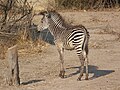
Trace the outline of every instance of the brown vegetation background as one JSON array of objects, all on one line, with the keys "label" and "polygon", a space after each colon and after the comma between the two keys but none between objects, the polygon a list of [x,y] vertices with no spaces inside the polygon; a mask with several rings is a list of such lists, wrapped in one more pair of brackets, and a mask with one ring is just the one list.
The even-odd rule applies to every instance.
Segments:
[{"label": "brown vegetation background", "polygon": [[112,8],[119,7],[120,5],[120,1],[118,0],[55,0],[56,4],[57,2],[57,7],[60,8],[75,9],[97,9],[97,10],[105,8]]},{"label": "brown vegetation background", "polygon": [[[33,21],[36,20],[33,18],[36,11],[38,12],[43,9],[45,9],[45,10],[49,8],[49,9],[60,10],[64,10],[68,9],[75,10],[105,10],[109,9],[111,10],[116,8],[119,10],[120,5],[120,1],[118,0],[0,0],[0,57],[4,57],[6,51],[8,47],[10,47],[16,44],[20,44],[20,48],[24,48],[25,50],[26,46],[28,51],[28,47],[32,48],[37,45],[39,41],[39,48],[43,45],[44,45],[42,41],[40,40],[38,40],[38,34],[37,25],[39,24],[39,22],[37,23]],[[72,22],[67,21],[70,23]]]}]

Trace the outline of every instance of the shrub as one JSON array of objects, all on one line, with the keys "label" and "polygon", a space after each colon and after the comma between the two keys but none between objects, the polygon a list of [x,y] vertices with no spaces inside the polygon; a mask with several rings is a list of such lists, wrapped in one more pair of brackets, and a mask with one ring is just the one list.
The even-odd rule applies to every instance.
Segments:
[{"label": "shrub", "polygon": [[120,5],[120,1],[118,0],[55,0],[56,4],[56,6],[59,10],[61,8],[70,9],[74,8],[77,9],[99,9],[108,8],[119,7]]}]

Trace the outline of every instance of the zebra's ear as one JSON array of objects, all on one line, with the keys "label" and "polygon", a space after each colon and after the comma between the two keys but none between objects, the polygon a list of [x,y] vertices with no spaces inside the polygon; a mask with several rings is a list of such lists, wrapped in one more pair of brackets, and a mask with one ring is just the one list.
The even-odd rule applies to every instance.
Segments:
[{"label": "zebra's ear", "polygon": [[47,14],[47,11],[42,11],[37,15],[43,15]]},{"label": "zebra's ear", "polygon": [[50,12],[48,11],[42,11],[37,15],[41,15],[46,16],[49,18],[51,18]]}]

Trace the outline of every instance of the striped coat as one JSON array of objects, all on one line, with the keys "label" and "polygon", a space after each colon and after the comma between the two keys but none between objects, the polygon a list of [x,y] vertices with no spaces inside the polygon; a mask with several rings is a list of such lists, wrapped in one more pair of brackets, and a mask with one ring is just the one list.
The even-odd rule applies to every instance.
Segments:
[{"label": "striped coat", "polygon": [[65,73],[64,65],[62,64],[64,64],[64,60],[63,56],[64,52],[64,49],[69,50],[76,50],[76,51],[81,63],[81,67],[80,76],[79,75],[78,80],[81,80],[82,75],[83,77],[84,65],[84,60],[86,64],[86,78],[85,78],[87,81],[88,77],[88,49],[89,33],[86,28],[82,25],[73,26],[69,24],[67,24],[61,16],[60,14],[55,11],[46,12],[48,11],[46,11],[44,12],[39,13],[44,16],[43,17],[41,20],[43,30],[44,29],[48,28],[53,36],[54,36],[55,42],[56,45],[60,56],[61,66],[61,68],[59,76],[63,78]]}]

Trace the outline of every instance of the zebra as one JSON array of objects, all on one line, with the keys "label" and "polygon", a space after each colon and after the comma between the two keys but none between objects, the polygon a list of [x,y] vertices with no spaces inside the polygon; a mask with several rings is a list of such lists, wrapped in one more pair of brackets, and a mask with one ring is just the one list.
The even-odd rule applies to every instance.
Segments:
[{"label": "zebra", "polygon": [[81,77],[83,76],[84,70],[84,64],[85,62],[86,70],[85,80],[88,80],[88,47],[89,37],[89,33],[86,28],[82,25],[78,25],[74,26],[65,22],[65,21],[59,13],[55,11],[43,11],[38,14],[43,16],[41,20],[41,26],[42,30],[47,29],[49,30],[54,37],[54,42],[57,48],[59,54],[60,62],[60,72],[59,76],[62,78],[64,78],[65,74],[64,64],[64,60],[63,56],[64,54],[64,50],[76,50],[76,52],[79,58],[81,63],[80,74],[77,80],[81,81]]}]

